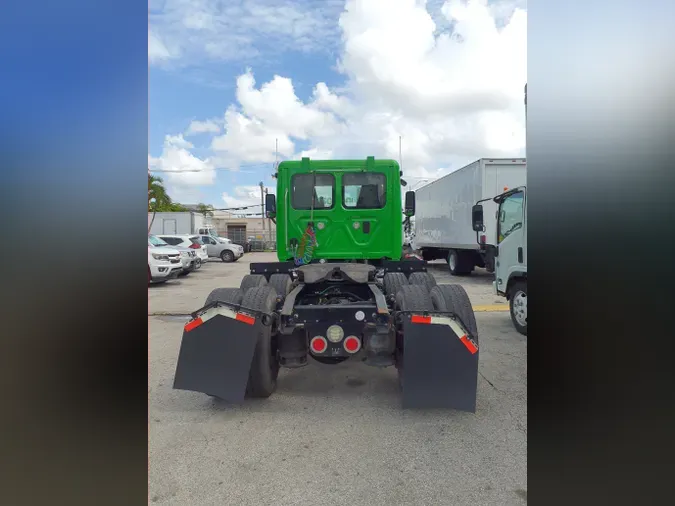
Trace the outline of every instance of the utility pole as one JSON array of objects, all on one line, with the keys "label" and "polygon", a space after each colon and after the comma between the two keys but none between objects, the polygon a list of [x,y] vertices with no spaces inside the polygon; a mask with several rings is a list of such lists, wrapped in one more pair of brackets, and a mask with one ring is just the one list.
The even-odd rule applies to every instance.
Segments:
[{"label": "utility pole", "polygon": [[261,194],[261,216],[263,235],[264,237],[265,225],[265,217],[264,196],[264,185],[262,181],[259,182],[259,183]]}]

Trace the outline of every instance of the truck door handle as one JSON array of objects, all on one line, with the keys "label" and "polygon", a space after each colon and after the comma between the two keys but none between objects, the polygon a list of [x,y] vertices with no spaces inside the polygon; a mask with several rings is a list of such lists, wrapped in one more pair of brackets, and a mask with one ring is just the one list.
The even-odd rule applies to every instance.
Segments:
[{"label": "truck door handle", "polygon": [[518,261],[519,263],[523,263],[523,249],[524,248],[520,247],[518,249]]}]

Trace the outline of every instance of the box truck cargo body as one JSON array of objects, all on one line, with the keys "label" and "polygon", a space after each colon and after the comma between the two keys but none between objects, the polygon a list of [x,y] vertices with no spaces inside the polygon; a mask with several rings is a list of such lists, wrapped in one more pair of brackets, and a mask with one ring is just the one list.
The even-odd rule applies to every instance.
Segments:
[{"label": "box truck cargo body", "polygon": [[416,205],[413,247],[420,252],[425,260],[446,259],[453,275],[470,274],[476,266],[486,268],[489,272],[494,272],[494,254],[497,243],[497,205],[490,200],[482,203],[484,210],[484,231],[476,233],[472,228],[472,206],[483,199],[491,199],[508,189],[526,185],[526,160],[522,158],[518,159],[497,159],[483,158],[432,182],[416,190]]},{"label": "box truck cargo body", "polygon": [[158,212],[154,214],[154,221],[152,212],[148,213],[149,233],[153,235],[170,235],[193,234],[218,236],[214,226],[208,223],[206,218],[201,213],[189,212]]}]

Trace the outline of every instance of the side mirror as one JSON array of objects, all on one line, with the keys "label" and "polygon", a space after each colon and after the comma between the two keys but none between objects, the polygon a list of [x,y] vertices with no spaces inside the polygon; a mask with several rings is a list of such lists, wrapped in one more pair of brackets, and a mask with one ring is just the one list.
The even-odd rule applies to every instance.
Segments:
[{"label": "side mirror", "polygon": [[275,195],[267,193],[265,197],[265,210],[267,218],[274,218],[276,215],[276,202]]},{"label": "side mirror", "polygon": [[474,231],[479,232],[484,230],[484,226],[483,209],[482,205],[477,204],[472,207],[472,227]]},{"label": "side mirror", "polygon": [[415,191],[407,191],[405,195],[405,201],[404,214],[409,217],[414,216],[415,212]]}]

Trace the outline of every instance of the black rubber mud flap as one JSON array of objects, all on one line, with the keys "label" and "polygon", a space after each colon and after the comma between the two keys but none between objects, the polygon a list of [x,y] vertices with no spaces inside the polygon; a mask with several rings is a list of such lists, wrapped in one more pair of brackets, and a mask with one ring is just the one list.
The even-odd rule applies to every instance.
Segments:
[{"label": "black rubber mud flap", "polygon": [[403,315],[404,353],[405,375],[402,384],[403,409],[411,408],[432,409],[436,408],[453,409],[475,413],[478,369],[478,347],[470,338],[457,335],[449,325],[428,323],[412,323],[411,314]]},{"label": "black rubber mud flap", "polygon": [[251,365],[256,345],[256,340],[262,324],[258,318],[251,324],[221,315],[216,315],[190,331],[184,330],[175,376],[173,388],[204,393],[224,400],[231,403],[243,403]]}]

